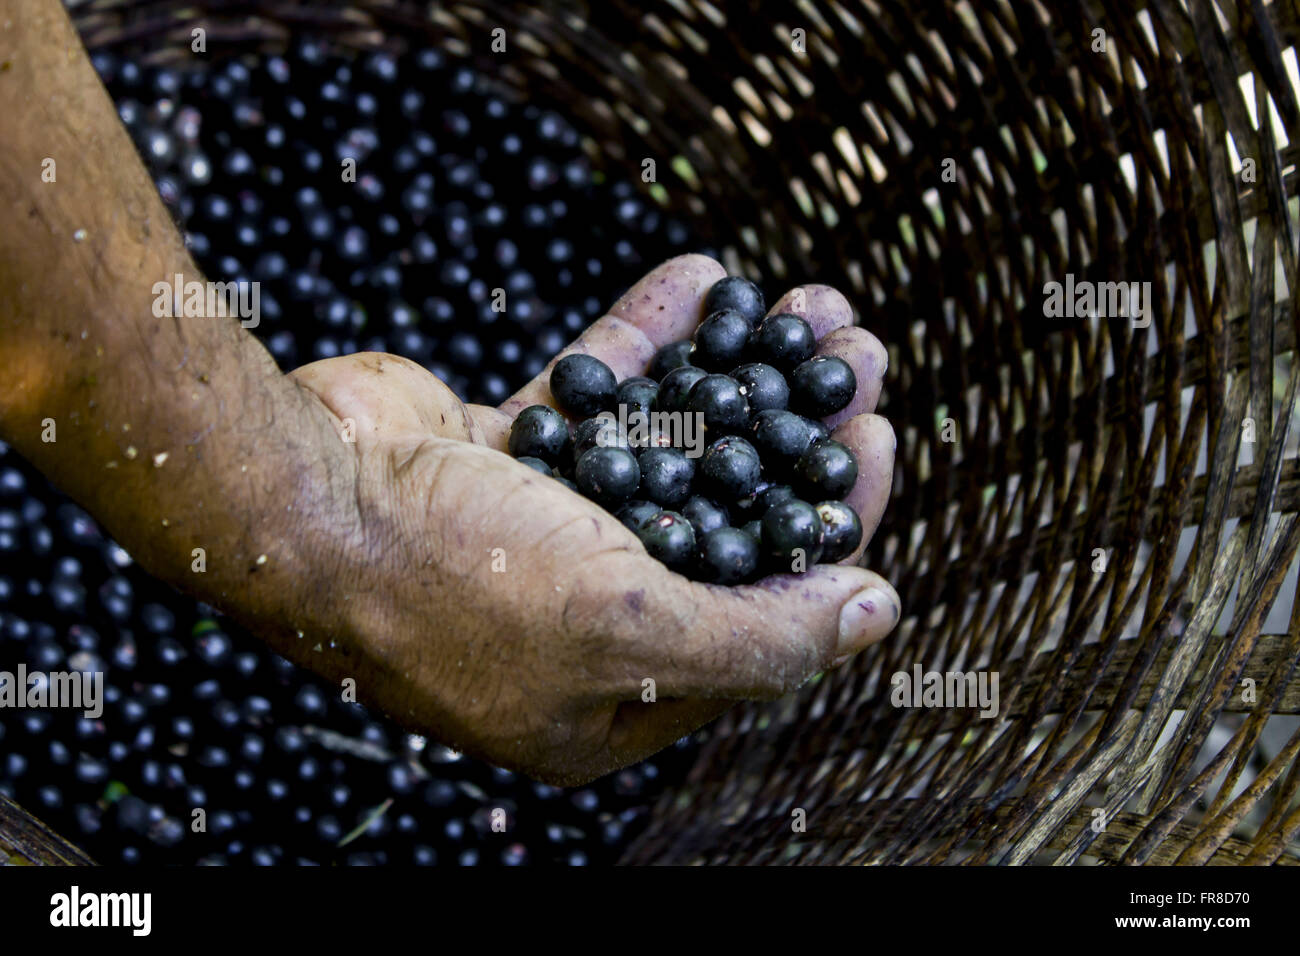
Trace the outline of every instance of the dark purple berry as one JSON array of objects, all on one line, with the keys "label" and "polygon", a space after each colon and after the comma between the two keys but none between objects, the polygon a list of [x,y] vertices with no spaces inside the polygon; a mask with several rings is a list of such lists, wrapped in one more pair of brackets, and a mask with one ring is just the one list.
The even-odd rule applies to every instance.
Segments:
[{"label": "dark purple berry", "polygon": [[789,474],[807,449],[814,442],[814,433],[810,421],[793,412],[778,410],[763,410],[754,415],[749,433],[754,445],[762,456],[765,466],[771,474],[783,476]]},{"label": "dark purple berry", "polygon": [[725,309],[733,310],[741,314],[752,328],[760,322],[766,310],[765,301],[761,290],[752,282],[740,276],[726,276],[711,287],[705,298],[704,311],[706,315]]},{"label": "dark purple berry", "polygon": [[785,410],[788,404],[790,393],[785,377],[773,366],[761,363],[751,363],[739,367],[730,373],[732,378],[739,382],[752,413],[768,410]]},{"label": "dark purple berry", "polygon": [[705,428],[710,435],[739,432],[748,426],[750,415],[750,409],[739,382],[729,376],[720,374],[710,374],[699,381],[692,389],[688,398],[687,409],[690,413],[701,415]]},{"label": "dark purple berry", "polygon": [[588,418],[613,406],[617,388],[616,378],[612,370],[604,363],[592,356],[583,354],[571,354],[559,360],[551,371],[550,382],[551,392],[563,410],[575,418]]},{"label": "dark purple berry", "polygon": [[641,497],[653,502],[663,508],[676,508],[685,503],[690,494],[691,485],[695,472],[695,462],[677,448],[651,447],[642,452],[638,460],[641,473],[639,493]]},{"label": "dark purple berry", "polygon": [[720,372],[735,366],[744,356],[750,332],[750,325],[743,315],[733,310],[722,310],[709,315],[696,330],[693,339],[694,344],[690,356],[690,364],[703,368],[708,371]]},{"label": "dark purple berry", "polygon": [[817,356],[802,363],[793,372],[790,380],[792,409],[813,418],[823,418],[844,409],[852,401],[857,387],[856,378],[851,367],[841,358],[834,356]]},{"label": "dark purple berry", "polygon": [[830,430],[824,423],[817,419],[813,418],[804,418],[813,442],[826,440],[830,438]]},{"label": "dark purple berry", "polygon": [[761,518],[772,506],[797,497],[789,485],[776,485],[762,482],[754,495],[737,502],[733,509],[738,523]]},{"label": "dark purple berry", "polygon": [[516,458],[529,457],[538,458],[550,465],[554,465],[559,462],[569,439],[569,427],[563,416],[553,408],[543,405],[533,405],[522,410],[512,424],[508,440],[508,452]]},{"label": "dark purple berry", "polygon": [[727,510],[722,506],[702,496],[693,495],[680,507],[680,512],[692,525],[698,538],[709,532],[729,525],[730,519]]},{"label": "dark purple berry", "polygon": [[760,479],[761,465],[758,453],[750,443],[736,436],[727,436],[716,441],[705,450],[699,468],[703,491],[721,500],[735,500],[754,494]]},{"label": "dark purple berry", "polygon": [[672,370],[682,366],[690,364],[690,354],[694,343],[688,339],[667,344],[658,351],[651,362],[647,375],[655,381],[661,381]]},{"label": "dark purple berry", "polygon": [[631,498],[636,491],[640,481],[640,469],[635,456],[627,449],[611,447],[595,447],[585,453],[577,463],[574,480],[582,493],[607,508],[621,504]]},{"label": "dark purple berry", "polygon": [[815,506],[822,522],[823,538],[823,552],[821,558],[822,563],[835,563],[849,556],[861,543],[864,531],[860,518],[854,509],[843,501],[823,501]]},{"label": "dark purple berry", "polygon": [[682,366],[671,371],[661,380],[655,403],[655,411],[685,413],[691,391],[708,373],[702,369],[691,366]]},{"label": "dark purple berry", "polygon": [[820,517],[816,509],[808,502],[796,499],[780,503],[767,512],[761,520],[762,549],[774,568],[783,571],[806,570],[821,558],[823,530]]},{"label": "dark purple berry", "polygon": [[793,371],[797,366],[813,357],[817,343],[811,326],[799,316],[787,312],[766,317],[750,337],[750,353],[755,360],[768,364],[787,374]]},{"label": "dark purple berry", "polygon": [[615,516],[627,527],[635,533],[643,523],[659,514],[661,508],[652,502],[640,500],[632,500],[623,505],[615,512]]},{"label": "dark purple berry", "polygon": [[758,568],[760,556],[759,544],[752,536],[737,528],[723,527],[708,532],[700,539],[698,560],[696,568],[697,575],[701,581],[723,585],[740,584],[752,577]]},{"label": "dark purple berry", "polygon": [[516,459],[519,463],[527,466],[540,473],[550,478],[553,474],[553,469],[548,463],[539,458],[527,456],[523,456]]},{"label": "dark purple berry", "polygon": [[657,386],[657,381],[647,376],[634,376],[623,380],[619,385],[620,390],[625,386],[640,385],[653,385]]},{"label": "dark purple berry", "polygon": [[658,384],[647,378],[635,378],[626,380],[619,385],[616,395],[616,404],[625,408],[628,422],[635,421],[633,415],[648,416],[652,409],[659,390]]},{"label": "dark purple berry", "polygon": [[617,420],[609,415],[603,415],[581,421],[573,431],[572,461],[575,466],[586,452],[596,447],[629,448],[627,437],[618,427]]},{"label": "dark purple berry", "polygon": [[830,439],[814,442],[795,465],[792,485],[796,493],[809,500],[841,499],[852,490],[858,475],[858,464],[853,454],[845,445]]},{"label": "dark purple berry", "polygon": [[673,570],[682,571],[689,569],[693,562],[695,547],[695,536],[690,523],[681,515],[671,511],[663,511],[640,526],[636,533],[649,554]]}]

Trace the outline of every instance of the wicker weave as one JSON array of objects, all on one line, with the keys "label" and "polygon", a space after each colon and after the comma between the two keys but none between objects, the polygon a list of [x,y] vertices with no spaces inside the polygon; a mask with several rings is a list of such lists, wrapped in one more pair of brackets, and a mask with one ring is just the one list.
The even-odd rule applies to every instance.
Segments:
[{"label": "wicker weave", "polygon": [[0,865],[85,866],[94,862],[83,852],[24,811],[5,796],[0,793]]},{"label": "wicker weave", "polygon": [[[1300,603],[1282,634],[1262,631],[1298,547],[1295,409],[1297,147],[1276,131],[1300,132],[1294,76],[1300,4],[1154,0],[1141,10],[1110,0],[707,2],[563,4],[258,3],[72,2],[87,43],[186,60],[192,26],[207,27],[209,56],[283,41],[296,29],[326,30],[352,46],[436,42],[536,101],[564,111],[592,140],[594,161],[633,179],[653,157],[664,200],[771,290],[809,279],[842,287],[891,351],[883,406],[899,436],[893,503],[867,557],[903,595],[906,619],[882,647],[778,704],[742,706],[714,725],[685,787],[663,799],[627,862],[1300,863],[1300,730],[1264,747],[1300,708]],[[926,670],[998,672],[1001,714],[985,720],[972,709],[895,708],[889,678],[918,664]],[[1044,284],[1071,274],[1080,282],[1151,282],[1151,322],[1044,316]],[[489,51],[495,26],[506,28],[507,53]]]}]

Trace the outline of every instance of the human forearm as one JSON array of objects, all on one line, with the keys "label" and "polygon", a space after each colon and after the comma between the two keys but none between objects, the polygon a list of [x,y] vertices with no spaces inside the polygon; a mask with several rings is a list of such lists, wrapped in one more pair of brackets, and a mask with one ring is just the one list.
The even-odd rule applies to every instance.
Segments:
[{"label": "human forearm", "polygon": [[[347,532],[333,508],[351,499],[349,455],[318,400],[278,372],[271,357],[232,317],[154,317],[155,282],[200,278],[59,4],[53,0],[6,0],[0,12],[0,91],[0,223],[0,434],[96,516],[145,566],[161,577],[220,605],[238,604],[269,620],[302,619],[300,589],[285,587],[298,553],[331,545],[320,540],[321,527]],[[51,159],[53,182],[42,179]]]},{"label": "human forearm", "polygon": [[[56,0],[0,0],[0,102],[12,103],[0,126],[0,275],[0,434],[91,510],[146,568],[231,613],[287,656],[332,679],[353,678],[360,701],[452,746],[552,782],[573,785],[645,756],[721,712],[732,699],[783,694],[883,637],[899,618],[898,597],[880,576],[851,565],[824,565],[737,588],[701,585],[667,570],[614,515],[503,454],[514,411],[555,398],[543,373],[499,410],[466,405],[421,366],[396,356],[364,353],[310,364],[286,379],[235,318],[154,317],[155,283],[199,278]],[[884,369],[884,346],[852,325],[852,308],[838,292],[815,286],[798,289],[773,307],[779,313],[799,302],[822,347],[861,371],[851,417],[834,428],[861,464],[852,498],[866,528],[874,530],[888,498],[895,440],[887,422],[872,414]],[[628,377],[644,371],[659,348],[693,335],[722,266],[702,256],[681,256],[649,274],[573,345]],[[57,181],[41,182],[42,160],[57,161]],[[204,548],[205,571],[195,571],[195,548]]]}]

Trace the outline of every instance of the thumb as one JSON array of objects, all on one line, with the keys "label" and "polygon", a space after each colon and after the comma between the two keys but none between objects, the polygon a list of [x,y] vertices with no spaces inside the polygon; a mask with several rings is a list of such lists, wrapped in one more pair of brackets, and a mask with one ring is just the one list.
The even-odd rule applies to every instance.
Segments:
[{"label": "thumb", "polygon": [[816,673],[842,664],[850,657],[884,638],[900,620],[901,601],[892,586],[879,575],[856,566],[818,565],[804,573],[774,575],[752,586],[729,588],[687,583],[693,620],[679,620],[662,635],[659,643],[665,667],[660,692],[673,698],[758,699],[778,697],[797,688]]},{"label": "thumb", "polygon": [[738,699],[776,697],[792,691],[818,672],[843,664],[850,656],[884,638],[900,617],[900,602],[894,589],[878,575],[857,567],[819,566],[804,574],[775,576],[748,588],[720,588],[695,585],[694,626],[681,627],[682,619],[655,622],[669,628],[659,650],[671,666],[662,671],[662,699],[647,703],[643,699],[625,700],[614,709],[607,740],[609,766],[618,767],[642,759],[724,713]]}]

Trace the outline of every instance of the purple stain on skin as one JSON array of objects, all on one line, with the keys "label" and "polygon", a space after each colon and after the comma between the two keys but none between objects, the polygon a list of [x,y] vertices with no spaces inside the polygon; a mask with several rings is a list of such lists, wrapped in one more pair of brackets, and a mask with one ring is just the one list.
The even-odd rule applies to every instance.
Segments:
[{"label": "purple stain on skin", "polygon": [[876,610],[875,603],[871,601],[859,602],[859,607],[869,614],[874,614]]},{"label": "purple stain on skin", "polygon": [[[766,577],[752,586],[757,589],[772,593],[786,593],[796,586],[797,580],[794,575],[786,575],[774,574]],[[806,598],[811,596],[810,592],[806,590],[802,593]]]},{"label": "purple stain on skin", "polygon": [[626,592],[624,598],[625,602],[632,611],[639,615],[642,613],[644,598],[644,590]]}]

